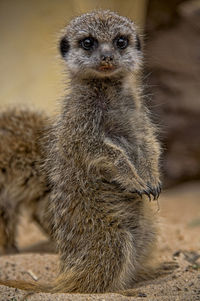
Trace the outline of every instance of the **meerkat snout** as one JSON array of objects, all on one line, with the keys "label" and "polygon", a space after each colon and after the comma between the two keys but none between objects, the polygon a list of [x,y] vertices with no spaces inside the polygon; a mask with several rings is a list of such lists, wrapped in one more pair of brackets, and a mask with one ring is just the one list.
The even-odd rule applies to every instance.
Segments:
[{"label": "meerkat snout", "polygon": [[100,62],[98,68],[97,68],[100,72],[113,71],[116,67],[113,61],[114,59],[114,54],[113,56],[112,52],[102,52],[104,53],[100,54]]},{"label": "meerkat snout", "polygon": [[112,62],[114,58],[113,54],[109,53],[103,53],[105,54],[101,54],[100,59],[101,57],[101,62]]}]

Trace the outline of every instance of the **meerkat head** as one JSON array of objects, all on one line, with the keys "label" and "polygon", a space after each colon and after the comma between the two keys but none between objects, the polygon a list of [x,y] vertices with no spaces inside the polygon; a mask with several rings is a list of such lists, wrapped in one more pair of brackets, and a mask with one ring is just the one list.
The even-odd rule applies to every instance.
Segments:
[{"label": "meerkat head", "polygon": [[117,75],[125,76],[128,73],[133,73],[139,69],[142,57],[140,42],[134,23],[128,19],[110,11],[96,11],[90,13],[84,14],[72,20],[68,26],[64,30],[64,34],[60,42],[60,50],[63,57],[66,60],[69,72],[73,76],[84,78],[91,77],[109,77]]}]

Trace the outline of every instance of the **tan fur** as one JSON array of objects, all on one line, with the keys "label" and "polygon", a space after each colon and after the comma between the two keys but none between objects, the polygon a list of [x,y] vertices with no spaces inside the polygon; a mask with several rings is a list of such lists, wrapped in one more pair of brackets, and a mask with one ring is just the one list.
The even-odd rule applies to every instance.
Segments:
[{"label": "tan fur", "polygon": [[47,231],[47,222],[45,219],[46,201],[49,189],[46,184],[44,177],[41,171],[40,165],[43,159],[43,153],[42,146],[39,142],[42,137],[46,123],[46,117],[42,114],[25,110],[12,109],[1,113],[0,116],[0,254],[16,252],[16,235],[19,216],[22,206],[26,207],[34,220],[42,226],[43,230]]},{"label": "tan fur", "polygon": [[[60,49],[63,56],[67,63],[70,80],[70,94],[64,98],[60,116],[50,129],[43,146],[45,159],[44,169],[46,173],[51,190],[48,206],[55,239],[60,255],[60,274],[55,282],[47,287],[39,285],[11,282],[9,285],[29,290],[53,292],[92,293],[112,292],[131,288],[135,282],[148,276],[150,257],[155,246],[156,236],[156,222],[146,196],[158,198],[160,191],[159,171],[158,167],[160,150],[155,134],[155,129],[148,116],[149,114],[143,102],[139,74],[142,58],[135,26],[131,21],[110,11],[97,11],[75,18],[63,32]],[[93,38],[94,43],[90,49],[85,49],[84,39]],[[129,41],[124,48],[120,48],[122,43]],[[10,282],[0,282],[5,285]],[[87,41],[86,46],[91,43]]]}]

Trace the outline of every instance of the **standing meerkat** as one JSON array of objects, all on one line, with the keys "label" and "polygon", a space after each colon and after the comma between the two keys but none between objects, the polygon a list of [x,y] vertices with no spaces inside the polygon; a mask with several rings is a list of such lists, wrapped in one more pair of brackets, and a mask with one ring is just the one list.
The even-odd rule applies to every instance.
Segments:
[{"label": "standing meerkat", "polygon": [[155,134],[155,129],[149,118],[149,114],[143,102],[140,74],[142,55],[139,38],[134,23],[128,19],[109,11],[96,11],[76,17],[65,29],[60,44],[61,53],[67,64],[70,81],[70,93],[64,98],[60,116],[51,128],[47,137],[46,160],[44,168],[52,189],[49,200],[49,208],[54,235],[60,256],[60,274],[54,283],[47,286],[33,283],[6,281],[1,283],[28,290],[53,292],[92,293],[114,292],[131,288],[136,281],[145,277],[148,273],[148,262],[154,248],[156,237],[155,217],[152,212],[147,197],[157,199],[160,193],[159,164],[160,147]]}]

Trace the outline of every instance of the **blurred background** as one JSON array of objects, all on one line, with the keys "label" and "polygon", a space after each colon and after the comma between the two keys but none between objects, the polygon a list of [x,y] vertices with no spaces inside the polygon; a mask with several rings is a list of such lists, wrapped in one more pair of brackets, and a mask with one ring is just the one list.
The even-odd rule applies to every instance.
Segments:
[{"label": "blurred background", "polygon": [[28,1],[22,0],[0,0],[0,105],[1,109],[9,105],[19,105],[23,104],[46,111],[51,115],[56,109],[56,101],[62,98],[67,79],[63,75],[63,64],[58,51],[58,46],[59,33],[72,17],[96,8],[111,9],[134,20],[138,24],[144,40],[145,65],[144,77],[146,101],[161,129],[160,139],[164,150],[162,162],[165,187],[171,187],[182,182],[200,180],[200,0],[128,0],[124,1],[120,0],[68,0],[41,0]]}]

